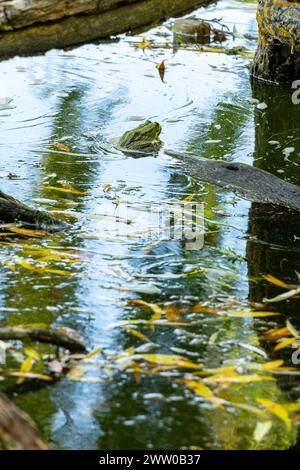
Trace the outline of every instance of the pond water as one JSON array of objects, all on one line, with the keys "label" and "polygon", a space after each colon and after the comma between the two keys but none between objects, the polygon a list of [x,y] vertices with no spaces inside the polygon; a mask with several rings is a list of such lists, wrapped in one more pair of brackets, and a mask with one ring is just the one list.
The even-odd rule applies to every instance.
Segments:
[{"label": "pond water", "polygon": [[[250,84],[247,56],[201,51],[195,44],[173,51],[171,31],[164,25],[134,36],[127,35],[65,51],[54,50],[39,56],[11,59],[0,63],[1,83],[0,121],[2,166],[0,172],[1,190],[55,214],[71,224],[66,231],[39,239],[23,239],[1,242],[1,326],[38,323],[55,324],[71,327],[81,334],[90,350],[101,346],[105,355],[95,354],[69,376],[50,384],[27,378],[22,384],[5,380],[1,381],[1,389],[31,416],[52,449],[287,449],[297,443],[297,422],[286,417],[281,409],[299,400],[298,376],[283,369],[260,381],[258,369],[263,363],[283,359],[285,366],[291,366],[292,348],[273,351],[274,344],[263,340],[264,333],[272,328],[285,327],[287,318],[299,331],[298,300],[294,299],[274,304],[279,316],[255,318],[243,315],[264,299],[282,293],[282,289],[262,278],[262,274],[270,274],[291,284],[298,283],[295,271],[299,270],[299,222],[294,214],[243,200],[232,192],[202,182],[190,176],[189,168],[164,154],[136,158],[108,148],[104,143],[147,119],[157,120],[162,126],[162,139],[166,148],[214,159],[245,162],[267,170],[300,185],[299,107],[291,103],[291,90],[265,84]],[[143,207],[163,207],[169,200],[186,202],[192,194],[195,202],[204,204],[205,241],[203,249],[187,250],[179,240],[149,239],[141,212]],[[207,19],[220,18],[236,34],[224,46],[244,45],[250,52],[255,51],[257,31],[255,15],[256,2],[223,0],[192,14]],[[69,263],[66,257],[43,261],[47,266],[67,273],[39,272],[26,268],[25,260],[34,266],[43,251],[34,252],[35,247],[76,254],[75,263]],[[199,377],[192,367],[180,367],[178,356],[215,372],[205,384],[217,398],[227,402],[213,401],[206,390],[196,393],[192,383]],[[231,366],[246,377],[245,382],[229,380]],[[165,77],[162,82],[155,65],[166,59]],[[143,37],[161,47],[134,47]],[[177,356],[172,365],[166,363],[166,355]],[[120,210],[126,200],[129,207],[127,215]],[[154,370],[153,365],[160,356],[161,364]],[[265,406],[265,413],[256,413]]]}]

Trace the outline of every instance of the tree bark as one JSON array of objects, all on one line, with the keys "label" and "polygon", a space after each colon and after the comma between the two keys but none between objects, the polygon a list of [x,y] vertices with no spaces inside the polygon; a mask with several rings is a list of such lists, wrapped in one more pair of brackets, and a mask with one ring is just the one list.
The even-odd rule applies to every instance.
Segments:
[{"label": "tree bark", "polygon": [[67,227],[67,224],[59,220],[54,218],[50,215],[45,212],[33,209],[16,199],[0,191],[0,221],[10,223],[21,222],[32,227],[42,229],[51,232],[62,230]]},{"label": "tree bark", "polygon": [[69,328],[52,326],[48,328],[29,328],[22,326],[16,326],[12,327],[6,327],[0,328],[0,340],[18,340],[30,342],[39,342],[51,344],[67,349],[72,352],[85,352],[86,348],[82,339],[75,331]]},{"label": "tree bark", "polygon": [[200,179],[232,190],[242,197],[250,201],[266,204],[270,204],[287,208],[299,212],[300,210],[300,186],[289,183],[266,171],[249,165],[237,162],[231,163],[215,160],[211,160],[186,154],[166,150],[165,153],[186,163],[191,173]]},{"label": "tree bark", "polygon": [[34,424],[28,416],[15,405],[2,393],[0,393],[0,439],[1,447],[7,450],[45,450],[48,448],[40,436]]},{"label": "tree bark", "polygon": [[259,30],[259,42],[253,64],[252,71],[254,77],[276,82],[291,82],[300,77],[300,6],[299,1],[279,0],[259,0],[257,15],[258,26]]},{"label": "tree bark", "polygon": [[67,0],[16,0],[8,1],[0,0],[0,32],[4,33],[0,37],[0,57],[29,54],[36,52],[43,52],[53,48],[62,48],[75,45],[121,33],[157,22],[186,12],[194,8],[208,4],[213,0],[75,0],[71,1]]}]

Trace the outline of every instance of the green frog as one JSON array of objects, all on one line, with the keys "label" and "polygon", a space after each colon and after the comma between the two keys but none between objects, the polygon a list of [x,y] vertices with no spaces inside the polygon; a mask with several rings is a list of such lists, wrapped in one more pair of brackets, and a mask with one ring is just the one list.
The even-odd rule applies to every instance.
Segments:
[{"label": "green frog", "polygon": [[159,137],[161,133],[162,129],[160,124],[156,122],[152,122],[147,120],[147,121],[137,127],[126,132],[119,139],[116,143],[116,145],[120,150],[129,152],[131,151],[135,152],[148,153],[158,152],[163,144]]}]

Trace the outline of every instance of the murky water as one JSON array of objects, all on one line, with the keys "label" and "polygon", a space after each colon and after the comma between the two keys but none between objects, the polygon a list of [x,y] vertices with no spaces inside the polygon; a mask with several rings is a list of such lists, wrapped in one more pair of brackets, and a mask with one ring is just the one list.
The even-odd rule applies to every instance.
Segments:
[{"label": "murky water", "polygon": [[[267,329],[283,326],[288,317],[300,329],[297,300],[280,303],[277,310],[283,315],[264,319],[242,318],[218,318],[205,312],[205,306],[231,305],[235,311],[283,291],[262,279],[261,273],[270,274],[291,283],[296,283],[295,269],[299,271],[299,224],[295,216],[249,203],[230,193],[191,178],[188,169],[163,153],[158,156],[135,159],[118,152],[112,153],[102,148],[106,141],[150,118],[162,123],[164,147],[214,159],[237,160],[256,165],[300,185],[298,124],[300,108],[291,104],[291,91],[264,85],[251,86],[246,57],[179,49],[174,55],[171,48],[140,49],[133,46],[145,36],[157,43],[168,43],[173,40],[167,27],[163,26],[134,37],[127,35],[110,42],[87,45],[68,51],[51,51],[44,55],[28,58],[16,58],[0,63],[3,97],[0,112],[2,165],[0,172],[0,187],[6,192],[47,210],[55,211],[71,224],[69,230],[42,239],[1,246],[1,261],[34,257],[27,244],[65,250],[76,249],[78,263],[55,262],[53,266],[76,275],[38,274],[19,265],[12,272],[3,264],[0,271],[1,291],[1,325],[55,323],[74,328],[82,335],[90,349],[100,346],[111,356],[133,346],[139,352],[181,355],[208,368],[223,368],[231,364],[259,363],[282,358],[290,365],[291,350],[286,349],[275,354],[260,338]],[[106,380],[95,355],[89,375],[95,382],[65,378],[51,385],[26,380],[23,385],[2,382],[2,389],[30,415],[53,448],[104,449],[163,449],[186,448],[222,449],[261,448],[287,449],[296,443],[296,426],[289,427],[274,415],[268,418],[272,425],[267,436],[259,442],[252,436],[258,419],[255,413],[232,406],[218,407],[195,394],[182,383],[183,371],[175,370],[139,376],[123,369]],[[172,198],[181,201],[193,193],[195,201],[205,203],[206,232],[203,250],[187,251],[179,241],[150,240],[139,217],[139,207],[161,205]],[[261,397],[276,402],[298,401],[299,395],[298,376],[282,375],[273,380],[219,387],[220,396],[229,401],[253,405]],[[219,18],[232,30],[235,24],[239,33],[256,35],[255,2],[224,1],[195,13],[198,17]],[[124,324],[130,320],[149,320],[153,312],[128,302],[132,299],[175,306],[188,311],[173,323],[152,325]],[[254,52],[256,41],[238,38],[227,42],[228,47],[243,45]],[[120,217],[118,205],[128,200],[130,225]],[[167,58],[164,83],[154,66]],[[83,194],[57,191],[67,183]],[[65,144],[71,152],[54,150],[53,143]],[[149,339],[132,335],[134,326]],[[266,103],[268,108],[257,109],[257,103]],[[248,346],[260,347],[259,354]],[[192,308],[200,303],[204,309]]]}]

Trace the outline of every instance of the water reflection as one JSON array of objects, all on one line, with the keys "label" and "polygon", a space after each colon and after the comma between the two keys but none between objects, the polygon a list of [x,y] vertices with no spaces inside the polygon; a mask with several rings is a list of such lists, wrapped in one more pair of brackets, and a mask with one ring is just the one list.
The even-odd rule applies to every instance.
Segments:
[{"label": "water reflection", "polygon": [[[143,347],[142,341],[121,328],[109,328],[116,320],[149,319],[150,313],[127,303],[131,299],[167,303],[182,308],[205,302],[218,304],[239,302],[242,309],[251,300],[259,301],[267,294],[266,285],[252,280],[263,272],[292,278],[296,262],[293,240],[280,223],[260,221],[261,208],[251,205],[232,194],[191,178],[188,170],[163,155],[138,159],[102,151],[102,143],[147,118],[154,118],[162,122],[165,147],[185,150],[211,158],[251,162],[256,134],[255,164],[271,171],[265,151],[272,152],[272,172],[282,168],[282,147],[290,137],[290,127],[279,129],[283,108],[292,111],[295,124],[297,111],[286,101],[273,107],[269,101],[272,91],[264,87],[253,95],[261,102],[268,102],[267,112],[255,111],[245,59],[216,54],[181,51],[167,61],[166,84],[160,81],[155,67],[165,56],[166,50],[142,50],[131,47],[126,37],[118,42],[84,46],[73,51],[54,51],[37,58],[18,58],[0,64],[1,72],[12,78],[8,89],[15,106],[2,123],[5,170],[1,175],[1,188],[29,201],[33,199],[45,209],[63,211],[61,215],[72,223],[68,231],[32,243],[68,250],[75,247],[80,255],[80,263],[72,267],[75,277],[43,276],[22,270],[12,273],[1,267],[1,289],[2,324],[10,324],[54,321],[77,329],[85,338],[90,348],[100,345],[112,354],[133,346]],[[126,372],[119,372],[112,381],[92,384],[63,380],[53,386],[38,389],[31,385],[21,391],[15,399],[32,417],[54,447],[115,449],[126,448],[254,448],[253,431],[257,417],[244,410],[215,408],[191,392],[180,382],[180,371],[166,376],[134,377]],[[262,362],[266,360],[240,344],[260,345],[261,327],[267,328],[267,322],[239,319],[219,320],[212,316],[192,310],[183,317],[188,326],[155,327],[145,331],[156,351],[169,354],[179,354],[212,368],[223,367],[229,363]],[[205,247],[202,251],[188,252],[177,242],[163,240],[153,244],[145,235],[135,239],[140,227],[132,223],[131,238],[121,237],[115,220],[117,200],[128,200],[134,208],[141,202],[150,205],[173,199],[182,200],[192,194],[197,202],[204,202],[207,233]],[[253,405],[258,396],[281,402],[286,385],[275,381],[229,387],[221,392],[225,399]],[[199,11],[200,16],[222,17],[225,24],[235,13],[241,32],[253,32],[256,4],[231,0]],[[262,448],[287,448],[295,441],[295,429],[289,431],[277,420]],[[124,285],[135,286],[153,285],[161,290],[159,295],[142,294],[124,290]],[[27,249],[2,246],[2,259],[13,255],[28,256]],[[87,193],[82,195],[59,192],[46,186],[59,187],[65,183]],[[284,160],[284,176],[296,181],[295,161]],[[59,142],[69,147],[70,152],[55,151],[53,144]],[[288,221],[291,234],[297,229],[293,216]],[[238,258],[233,262],[227,248],[234,249]],[[14,171],[20,179],[10,180],[7,171]],[[101,370],[95,366],[94,378],[102,378]],[[148,35],[155,38],[160,29],[154,29]],[[278,140],[277,144],[265,144],[269,139]],[[218,332],[218,342],[209,341]],[[112,187],[109,191],[102,191],[107,183]],[[277,256],[279,243],[282,257]],[[249,295],[248,270],[251,279]],[[254,50],[255,43],[246,44]],[[197,270],[194,276],[185,275]],[[297,145],[295,140],[288,147]]]}]

